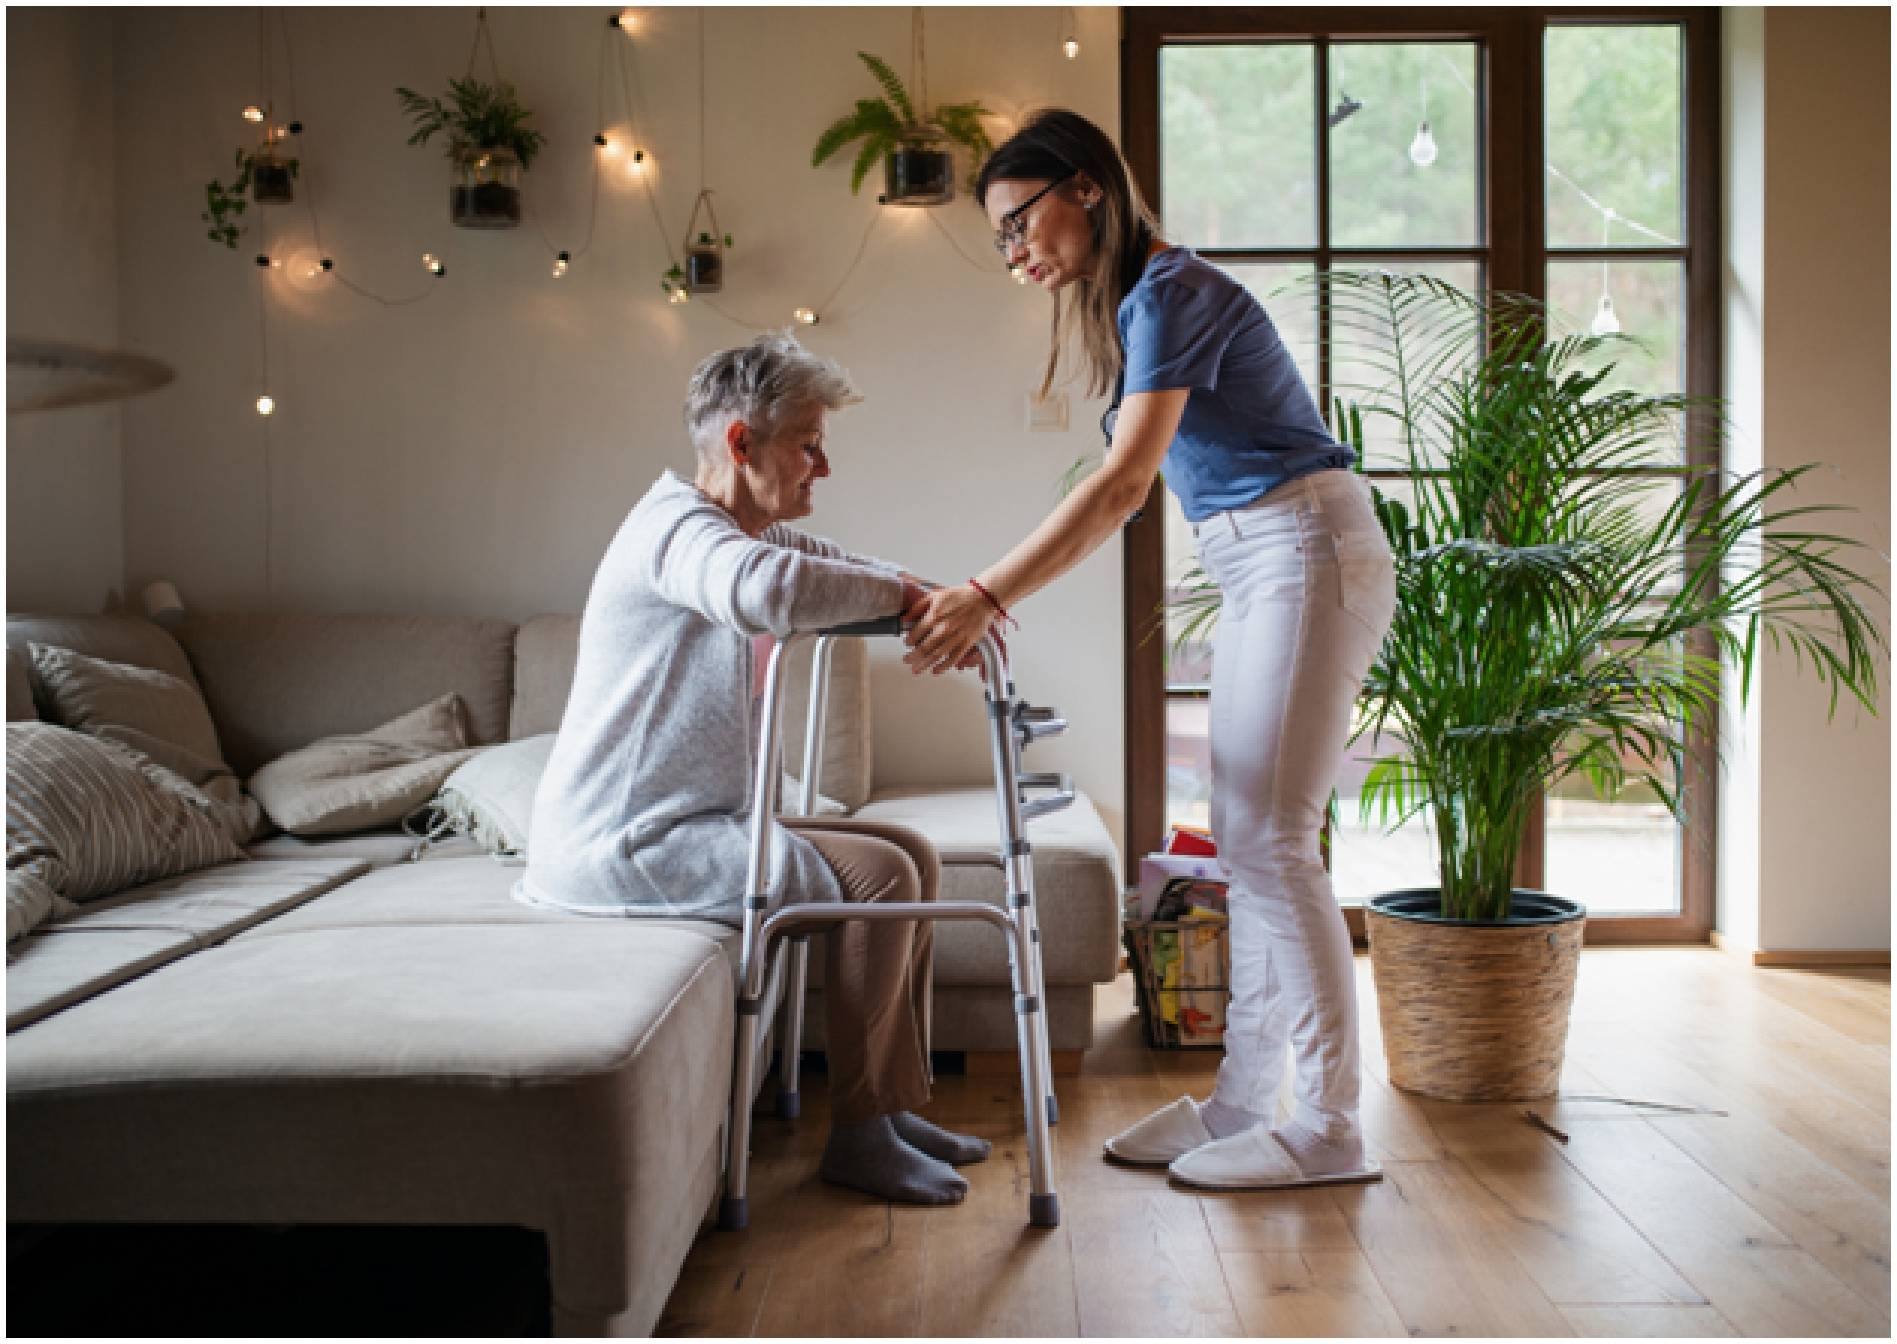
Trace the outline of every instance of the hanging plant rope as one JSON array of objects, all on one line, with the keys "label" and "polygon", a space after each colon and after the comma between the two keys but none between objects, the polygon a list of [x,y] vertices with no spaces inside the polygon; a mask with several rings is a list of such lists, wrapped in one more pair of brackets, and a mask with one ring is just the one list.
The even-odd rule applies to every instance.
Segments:
[{"label": "hanging plant rope", "polygon": [[[577,249],[560,249],[552,241],[533,209],[531,196],[522,193],[522,212],[550,255],[558,261],[569,265],[587,255],[595,237],[598,212],[600,185],[603,169],[600,156],[592,155],[592,165],[587,227],[584,240]],[[612,40],[615,29],[608,24],[602,37],[596,75],[596,107],[595,126],[603,126],[605,122],[608,48]],[[469,70],[470,76],[482,36],[486,37],[494,80],[499,85],[498,63],[493,40],[482,9],[479,17],[475,47],[470,56]],[[563,274],[566,268],[562,266],[555,274]]]}]

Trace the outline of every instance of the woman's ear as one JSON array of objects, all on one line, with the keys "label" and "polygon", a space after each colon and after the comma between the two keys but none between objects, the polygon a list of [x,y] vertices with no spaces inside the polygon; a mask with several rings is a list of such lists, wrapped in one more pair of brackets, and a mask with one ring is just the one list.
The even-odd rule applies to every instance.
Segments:
[{"label": "woman's ear", "polygon": [[747,464],[751,442],[750,430],[743,420],[735,418],[728,423],[725,433],[725,440],[727,449],[734,464],[741,467]]}]

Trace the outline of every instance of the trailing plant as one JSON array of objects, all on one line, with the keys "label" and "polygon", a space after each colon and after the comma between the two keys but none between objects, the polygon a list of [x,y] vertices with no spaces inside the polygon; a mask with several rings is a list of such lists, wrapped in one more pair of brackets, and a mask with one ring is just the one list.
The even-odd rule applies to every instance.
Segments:
[{"label": "trailing plant", "polygon": [[[1875,714],[1879,658],[1889,646],[1863,600],[1880,589],[1855,567],[1873,557],[1862,544],[1824,528],[1838,507],[1796,503],[1795,488],[1815,467],[1731,475],[1682,450],[1682,438],[1720,425],[1719,404],[1674,394],[1648,395],[1612,388],[1612,361],[1629,337],[1555,336],[1541,308],[1525,298],[1479,298],[1428,276],[1334,273],[1314,282],[1347,357],[1368,374],[1333,410],[1337,431],[1364,455],[1366,424],[1391,426],[1410,476],[1401,493],[1373,490],[1376,512],[1396,559],[1398,597],[1392,628],[1366,679],[1360,739],[1403,745],[1373,759],[1363,794],[1386,825],[1429,811],[1436,831],[1444,916],[1464,920],[1506,919],[1527,809],[1560,782],[1578,776],[1610,800],[1630,784],[1648,787],[1684,822],[1693,744],[1717,741],[1722,662],[1746,694],[1762,645],[1789,651],[1830,689],[1832,713],[1845,695]],[[1172,604],[1188,639],[1204,638],[1218,614],[1218,590],[1200,573]],[[1677,488],[1670,500],[1653,499],[1655,482]]]},{"label": "trailing plant", "polygon": [[527,124],[533,113],[521,106],[511,84],[499,81],[490,86],[470,77],[449,80],[448,102],[436,97],[425,97],[405,87],[396,90],[403,111],[416,126],[407,144],[424,146],[437,132],[444,135],[450,160],[467,150],[508,149],[514,153],[524,171],[545,143],[543,134]]},{"label": "trailing plant", "polygon": [[851,190],[856,195],[866,174],[877,163],[913,139],[947,140],[967,148],[972,158],[967,185],[972,190],[981,165],[994,146],[978,119],[988,111],[977,101],[942,105],[920,115],[901,80],[885,61],[864,51],[857,53],[883,90],[884,97],[857,100],[855,111],[840,118],[823,132],[812,152],[812,167],[818,167],[851,142],[862,141],[852,169]]},{"label": "trailing plant", "polygon": [[[239,219],[248,209],[256,151],[239,148],[235,156],[236,175],[227,187],[215,178],[205,186],[207,207],[199,218],[208,225],[206,237],[234,250],[245,229]],[[299,161],[293,157],[281,160],[293,179],[298,175]]]}]

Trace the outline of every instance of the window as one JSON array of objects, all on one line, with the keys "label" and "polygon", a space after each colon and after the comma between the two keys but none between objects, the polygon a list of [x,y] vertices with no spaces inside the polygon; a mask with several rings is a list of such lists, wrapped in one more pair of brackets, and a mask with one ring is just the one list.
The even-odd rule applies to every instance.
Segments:
[{"label": "window", "polygon": [[[1548,301],[1560,320],[1581,328],[1613,322],[1645,346],[1616,365],[1615,382],[1638,389],[1717,394],[1716,12],[1617,12],[1609,20],[1577,11],[1126,10],[1123,147],[1170,233],[1261,296],[1323,407],[1350,376],[1305,288],[1280,292],[1300,275],[1369,265],[1430,272],[1464,287],[1519,291]],[[1156,847],[1167,823],[1207,820],[1210,766],[1206,701],[1211,651],[1170,607],[1159,639],[1153,613],[1196,581],[1191,532],[1170,493],[1160,489],[1127,534],[1128,842],[1135,854]],[[1711,923],[1711,771],[1697,760],[1690,842],[1656,800],[1627,795],[1609,805],[1575,789],[1546,800],[1524,843],[1520,880],[1584,899],[1596,915],[1590,936],[1702,937]],[[1357,802],[1368,758],[1392,744],[1359,744],[1338,783],[1339,823],[1332,837],[1333,878],[1346,905],[1394,887],[1435,884],[1435,843],[1420,819],[1393,833],[1358,825]],[[1387,494],[1405,489],[1393,446],[1371,437],[1364,466]],[[1655,474],[1655,507],[1676,484]]]}]

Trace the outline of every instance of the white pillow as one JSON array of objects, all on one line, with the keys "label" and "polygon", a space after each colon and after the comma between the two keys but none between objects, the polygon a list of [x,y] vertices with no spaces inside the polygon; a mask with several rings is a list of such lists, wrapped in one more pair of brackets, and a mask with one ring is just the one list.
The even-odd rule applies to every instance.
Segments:
[{"label": "white pillow", "polygon": [[[491,854],[508,857],[525,855],[536,793],[558,734],[548,733],[485,749],[453,771],[431,803],[448,829],[476,840]],[[818,816],[847,816],[847,809],[840,803],[819,794]],[[787,801],[798,799],[798,784],[786,773],[781,780],[782,798]]]}]

